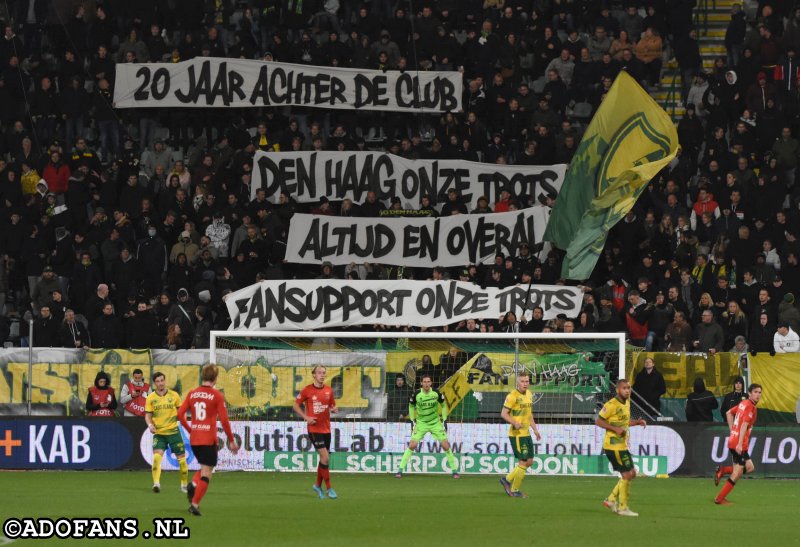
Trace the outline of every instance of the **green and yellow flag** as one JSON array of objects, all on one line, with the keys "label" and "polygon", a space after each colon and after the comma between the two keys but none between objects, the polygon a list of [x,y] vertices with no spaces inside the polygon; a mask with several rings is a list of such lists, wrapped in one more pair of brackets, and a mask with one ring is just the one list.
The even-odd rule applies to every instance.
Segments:
[{"label": "green and yellow flag", "polygon": [[774,357],[762,352],[750,357],[749,362],[752,382],[762,385],[762,396],[758,406],[759,410],[758,422],[786,422],[795,423],[800,422],[800,353],[777,354]]},{"label": "green and yellow flag", "polygon": [[677,133],[673,122],[660,106],[639,86],[633,78],[623,71],[619,75],[592,119],[567,172],[562,189],[557,199],[544,235],[544,239],[567,251],[562,270],[562,276],[569,279],[582,280],[590,276],[604,245],[608,231],[627,214],[651,179],[675,157],[678,147]]}]

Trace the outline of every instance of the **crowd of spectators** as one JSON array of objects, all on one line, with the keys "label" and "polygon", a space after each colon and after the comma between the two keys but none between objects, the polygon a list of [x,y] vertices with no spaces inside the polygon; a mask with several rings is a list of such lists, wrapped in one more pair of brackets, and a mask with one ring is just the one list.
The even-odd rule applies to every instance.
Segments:
[{"label": "crowd of spectators", "polygon": [[[311,267],[288,263],[283,259],[289,222],[295,211],[326,215],[378,217],[385,208],[402,208],[402,203],[383,203],[371,192],[364,203],[322,201],[309,207],[284,194],[274,206],[262,190],[251,200],[250,175],[254,151],[383,149],[407,158],[450,158],[525,165],[570,163],[590,116],[622,69],[652,91],[658,89],[663,65],[674,57],[684,78],[685,116],[678,125],[682,153],[652,181],[634,209],[611,233],[594,275],[583,282],[586,303],[579,317],[543,322],[540,309],[520,325],[521,330],[579,332],[627,330],[633,342],[655,349],[686,351],[778,351],[776,331],[798,331],[800,195],[793,177],[799,156],[800,77],[794,55],[800,40],[800,11],[782,12],[784,3],[761,6],[758,19],[749,21],[735,9],[725,41],[729,54],[705,74],[692,21],[693,0],[631,2],[560,0],[313,1],[301,0],[100,2],[65,12],[60,2],[9,1],[0,48],[0,224],[0,300],[4,300],[0,336],[9,339],[9,320],[34,316],[36,346],[206,348],[210,329],[229,326],[223,296],[261,278],[457,279],[501,287],[516,283],[560,283],[560,253],[539,257],[525,244],[512,256],[497,256],[494,264],[429,270],[370,264]],[[176,62],[200,56],[234,57],[381,70],[454,70],[464,74],[463,111],[434,116],[292,107],[237,109],[114,109],[112,101],[116,63]],[[424,196],[422,207],[437,215],[510,211],[532,205],[532,196],[503,194],[495,204],[484,200],[471,212],[453,190],[446,196]],[[492,322],[468,321],[445,329],[482,332],[517,328],[514,313]]]}]

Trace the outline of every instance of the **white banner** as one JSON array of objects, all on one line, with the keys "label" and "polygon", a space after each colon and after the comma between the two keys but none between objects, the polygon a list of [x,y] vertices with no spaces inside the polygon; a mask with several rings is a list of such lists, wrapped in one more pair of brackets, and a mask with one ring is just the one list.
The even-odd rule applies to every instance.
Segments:
[{"label": "white banner", "polygon": [[[218,432],[220,450],[218,470],[264,470],[265,452],[314,452],[306,431],[305,423],[299,421],[279,422],[251,421],[232,422],[232,430],[241,449],[236,456],[229,451],[223,433]],[[409,423],[334,421],[332,425],[332,452],[402,453],[405,449],[410,435]],[[592,425],[565,425],[539,424],[542,441],[534,441],[534,452],[538,454],[596,456],[603,455],[602,447],[603,431]],[[470,424],[448,423],[448,437],[458,458],[464,455],[501,454],[514,455],[508,439],[508,425],[477,423]],[[631,428],[629,448],[633,456],[658,455],[667,457],[668,474],[674,472],[685,460],[685,446],[680,436],[671,428],[653,425],[646,428]],[[152,463],[152,435],[146,430],[140,442],[141,454],[148,463]],[[441,448],[438,442],[428,437],[420,443],[420,453],[441,453]],[[169,452],[161,464],[164,470],[177,470],[177,462]],[[193,455],[189,454],[190,469],[197,468]],[[497,472],[508,472],[504,469]]]},{"label": "white banner", "polygon": [[548,207],[537,206],[514,212],[451,216],[436,218],[359,218],[301,214],[295,214],[291,219],[285,258],[292,263],[346,265],[354,262],[431,268],[436,266],[449,267],[464,267],[469,264],[492,264],[497,254],[514,257],[521,243],[529,244],[532,254],[549,251],[549,244],[542,241],[550,212]]},{"label": "white banner", "polygon": [[322,67],[239,59],[198,57],[178,63],[117,64],[114,94],[114,108],[157,107],[252,107],[294,105],[336,109],[387,111],[440,112],[461,110],[462,76],[459,72],[404,72]]},{"label": "white banner", "polygon": [[528,285],[518,285],[501,289],[491,287],[483,289],[472,283],[457,281],[402,281],[298,280],[267,280],[239,290],[228,295],[225,300],[232,322],[230,330],[308,330],[349,326],[380,324],[394,326],[443,326],[469,319],[496,319],[510,310],[520,316],[523,309],[544,308],[544,319],[551,319],[562,313],[569,317],[576,317],[581,307],[583,294],[578,287],[532,285],[528,295]]},{"label": "white banner", "polygon": [[513,195],[528,195],[538,199],[545,196],[556,197],[561,188],[567,167],[563,164],[547,166],[502,165],[454,160],[410,160],[391,154],[379,152],[291,152],[269,153],[257,151],[254,157],[251,188],[251,200],[259,188],[264,188],[269,202],[278,203],[280,193],[284,193],[301,203],[318,202],[322,196],[332,200],[350,199],[357,204],[363,202],[368,191],[375,191],[380,200],[388,201],[399,196],[405,208],[418,209],[422,196],[428,196],[441,204],[446,200],[448,189],[455,189],[470,210],[476,208],[478,197],[485,196],[491,205],[498,201],[501,191],[508,190]]}]

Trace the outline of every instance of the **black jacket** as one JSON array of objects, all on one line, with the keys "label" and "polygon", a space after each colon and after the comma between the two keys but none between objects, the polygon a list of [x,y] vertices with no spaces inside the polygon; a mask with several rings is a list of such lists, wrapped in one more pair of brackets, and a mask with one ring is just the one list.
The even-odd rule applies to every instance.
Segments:
[{"label": "black jacket", "polygon": [[694,391],[687,396],[686,409],[686,415],[687,421],[694,422],[709,422],[713,421],[713,412],[719,405],[717,400],[713,393],[706,389],[704,382],[702,378],[696,378],[694,385]]},{"label": "black jacket", "polygon": [[103,314],[92,321],[91,326],[91,330],[92,346],[99,348],[116,348],[123,347],[124,334],[121,322],[117,317]]},{"label": "black jacket", "polygon": [[738,392],[732,391],[724,396],[722,404],[720,410],[722,414],[724,419],[725,414],[732,408],[736,407],[744,400],[748,398],[748,395],[746,391]]},{"label": "black jacket", "polygon": [[666,385],[663,376],[655,367],[649,375],[647,370],[643,369],[636,375],[633,386],[634,390],[634,400],[638,402],[643,401],[648,405],[642,405],[645,411],[649,412],[651,407],[660,412],[660,397],[666,393]]},{"label": "black jacket", "polygon": [[137,311],[135,315],[127,320],[125,327],[126,332],[127,346],[131,348],[149,348],[158,347],[161,342],[161,336],[159,332],[158,320],[154,313],[149,311],[141,312]]},{"label": "black jacket", "polygon": [[33,342],[36,347],[60,347],[59,325],[59,321],[51,315],[47,318],[39,317],[34,323],[34,335]]},{"label": "black jacket", "polygon": [[63,322],[59,330],[59,334],[61,346],[66,348],[87,347],[91,345],[90,337],[88,332],[81,322],[76,320],[72,323]]}]

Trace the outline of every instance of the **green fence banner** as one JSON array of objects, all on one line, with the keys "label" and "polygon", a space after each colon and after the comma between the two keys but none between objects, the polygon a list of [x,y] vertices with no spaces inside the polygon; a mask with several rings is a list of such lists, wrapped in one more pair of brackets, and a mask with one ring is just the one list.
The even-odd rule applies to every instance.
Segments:
[{"label": "green fence banner", "polygon": [[[564,475],[573,476],[582,475],[605,476],[614,474],[605,456],[595,455],[536,455],[528,473],[539,475]],[[338,472],[382,473],[395,473],[403,454],[395,453],[373,452],[340,453],[332,452],[330,456],[330,470]],[[515,457],[509,454],[456,454],[460,474],[504,474],[510,472],[517,464]],[[318,459],[317,454],[312,452],[265,452],[264,467],[266,471],[297,472],[311,472],[316,470]],[[407,473],[451,473],[444,453],[416,453],[410,459],[406,469]],[[634,464],[641,474],[648,476],[654,476],[667,473],[667,456],[633,456]]]}]

